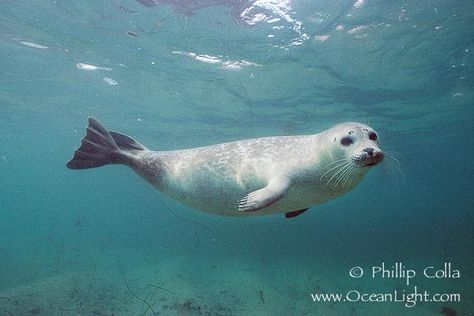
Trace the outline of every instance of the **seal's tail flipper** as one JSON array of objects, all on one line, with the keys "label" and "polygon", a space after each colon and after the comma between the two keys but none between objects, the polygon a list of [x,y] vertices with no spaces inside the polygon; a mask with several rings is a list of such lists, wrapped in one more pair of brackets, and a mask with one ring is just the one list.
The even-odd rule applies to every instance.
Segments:
[{"label": "seal's tail flipper", "polygon": [[107,131],[101,123],[93,117],[88,117],[88,126],[86,129],[86,135],[82,140],[80,148],[75,151],[74,156],[67,164],[67,167],[71,169],[85,169],[98,167],[109,164],[128,164],[132,158],[131,152],[135,151],[146,150],[144,146],[128,136],[115,132]]}]

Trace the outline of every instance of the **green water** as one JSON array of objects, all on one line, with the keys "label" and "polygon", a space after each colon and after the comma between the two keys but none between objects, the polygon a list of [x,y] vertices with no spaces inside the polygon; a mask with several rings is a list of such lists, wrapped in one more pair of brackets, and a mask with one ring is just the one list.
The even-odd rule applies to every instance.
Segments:
[{"label": "green water", "polygon": [[[474,125],[473,96],[474,8],[471,1],[185,1],[147,6],[132,0],[98,1],[1,1],[0,8],[0,315],[474,315],[473,195]],[[187,148],[255,137],[317,133],[345,120],[370,124],[380,135],[382,148],[400,161],[401,172],[390,158],[375,167],[353,191],[331,202],[316,206],[290,221],[281,214],[246,218],[231,218],[207,214],[184,206],[158,192],[123,165],[74,172],[65,166],[80,142],[89,114],[99,118],[108,128],[132,135],[149,148],[163,150]],[[359,293],[412,293],[416,285],[418,292],[459,294],[459,303],[453,296],[443,302],[418,301],[412,308],[404,302],[313,302],[313,293]],[[414,270],[417,276],[407,282],[406,278],[370,274],[384,262],[387,267],[401,262],[405,271]],[[443,270],[446,262],[460,274],[431,279],[422,275],[426,266]],[[362,267],[366,273],[358,279],[348,275],[352,267]]]}]

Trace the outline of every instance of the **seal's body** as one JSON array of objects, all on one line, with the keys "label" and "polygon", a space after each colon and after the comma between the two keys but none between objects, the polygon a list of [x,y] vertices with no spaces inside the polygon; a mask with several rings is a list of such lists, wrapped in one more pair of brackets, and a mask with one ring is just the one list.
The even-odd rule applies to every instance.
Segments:
[{"label": "seal's body", "polygon": [[348,192],[360,182],[370,167],[383,160],[383,153],[379,147],[376,133],[368,126],[358,123],[346,123],[337,125],[330,129],[315,135],[270,137],[238,141],[184,150],[166,151],[151,151],[130,137],[116,132],[108,131],[94,118],[90,118],[86,136],[67,167],[73,169],[81,169],[97,167],[112,163],[127,164],[161,191],[188,206],[212,213],[233,216],[257,215],[284,212],[288,218],[297,216],[313,205],[324,202]]}]

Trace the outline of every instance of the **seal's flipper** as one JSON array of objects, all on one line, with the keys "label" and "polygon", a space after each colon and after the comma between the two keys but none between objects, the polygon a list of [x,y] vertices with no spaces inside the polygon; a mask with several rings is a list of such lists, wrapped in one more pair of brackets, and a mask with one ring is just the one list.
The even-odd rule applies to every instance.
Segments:
[{"label": "seal's flipper", "polygon": [[308,210],[308,208],[304,209],[303,209],[289,212],[285,213],[285,218],[293,218],[300,215]]},{"label": "seal's flipper", "polygon": [[285,176],[277,176],[272,178],[268,184],[268,185],[261,189],[251,192],[239,201],[238,206],[238,211],[248,212],[252,212],[257,211],[273,204],[283,198],[290,186],[291,182],[289,178]]},{"label": "seal's flipper", "polygon": [[104,128],[102,124],[93,117],[88,117],[88,126],[86,129],[86,135],[82,140],[80,148],[75,151],[74,156],[67,164],[67,167],[71,169],[83,169],[99,167],[104,165],[118,163],[126,164],[129,160],[130,156],[127,152],[133,147],[134,151],[145,146],[136,142],[130,137],[117,133],[112,134]]},{"label": "seal's flipper", "polygon": [[134,150],[147,150],[149,149],[131,137],[117,132],[111,131],[109,131],[109,132],[120,149],[127,151]]}]

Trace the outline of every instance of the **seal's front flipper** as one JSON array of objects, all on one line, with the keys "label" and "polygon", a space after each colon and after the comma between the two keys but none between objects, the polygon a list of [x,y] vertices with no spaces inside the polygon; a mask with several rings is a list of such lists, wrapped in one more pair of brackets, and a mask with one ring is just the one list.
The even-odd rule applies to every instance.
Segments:
[{"label": "seal's front flipper", "polygon": [[302,214],[302,213],[306,212],[309,208],[305,208],[307,209],[303,209],[289,212],[285,213],[285,218],[292,218]]},{"label": "seal's front flipper", "polygon": [[74,156],[67,164],[67,167],[71,169],[85,169],[98,167],[109,164],[128,164],[132,158],[131,152],[146,149],[145,147],[128,136],[115,132],[108,132],[101,123],[93,117],[88,117],[88,126],[86,129],[86,135],[82,140],[80,148],[75,151]]},{"label": "seal's front flipper", "polygon": [[252,212],[257,211],[273,204],[283,198],[290,186],[291,182],[289,178],[285,176],[276,176],[269,181],[268,185],[261,189],[251,192],[239,201],[238,208],[239,211],[248,212]]}]

